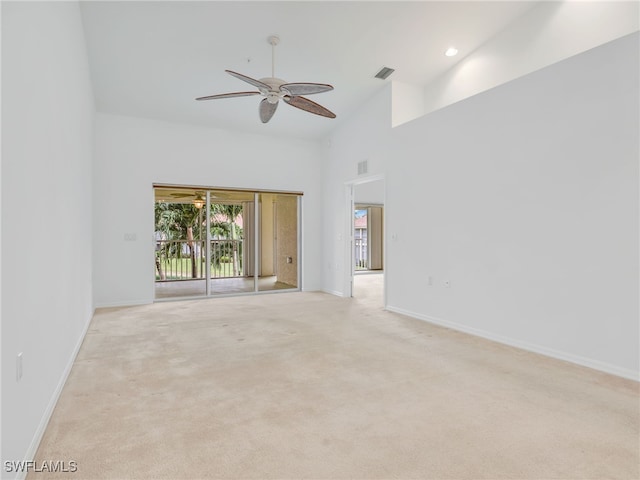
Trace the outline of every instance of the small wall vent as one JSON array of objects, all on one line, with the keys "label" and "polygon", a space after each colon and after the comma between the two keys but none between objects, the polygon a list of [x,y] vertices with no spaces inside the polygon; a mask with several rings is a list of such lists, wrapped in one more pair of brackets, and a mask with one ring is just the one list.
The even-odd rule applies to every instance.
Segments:
[{"label": "small wall vent", "polygon": [[368,160],[364,160],[360,162],[358,162],[357,169],[358,175],[362,175],[368,173]]},{"label": "small wall vent", "polygon": [[375,78],[383,79],[384,80],[388,78],[395,70],[391,68],[387,67],[383,67],[375,76]]}]

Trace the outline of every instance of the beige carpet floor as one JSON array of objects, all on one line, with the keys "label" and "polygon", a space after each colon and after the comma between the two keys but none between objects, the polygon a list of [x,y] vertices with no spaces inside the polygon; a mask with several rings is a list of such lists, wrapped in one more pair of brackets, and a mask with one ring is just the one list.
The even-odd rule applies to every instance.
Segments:
[{"label": "beige carpet floor", "polygon": [[99,310],[96,314],[41,444],[36,460],[74,460],[79,467],[76,474],[33,474],[28,478],[123,479],[190,479],[205,478],[256,479],[639,479],[639,387],[637,383],[487,341],[381,310],[380,276],[358,276],[354,299],[343,299],[321,293],[286,293],[260,296],[198,300]]}]

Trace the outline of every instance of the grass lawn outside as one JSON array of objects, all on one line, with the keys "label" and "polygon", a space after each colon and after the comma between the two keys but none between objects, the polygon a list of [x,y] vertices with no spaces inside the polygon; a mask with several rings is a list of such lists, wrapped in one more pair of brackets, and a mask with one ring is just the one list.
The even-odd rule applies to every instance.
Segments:
[{"label": "grass lawn outside", "polygon": [[[193,279],[192,274],[192,264],[190,258],[172,258],[170,259],[163,259],[161,262],[162,269],[166,276],[165,280],[170,280]],[[234,277],[233,262],[222,262],[218,265],[211,265],[210,274],[211,278],[217,278]],[[196,270],[197,276],[194,278],[204,278],[204,271],[206,268],[204,262],[197,261],[196,266]],[[156,267],[156,281],[161,280]],[[241,275],[242,269],[240,264],[239,272]]]}]

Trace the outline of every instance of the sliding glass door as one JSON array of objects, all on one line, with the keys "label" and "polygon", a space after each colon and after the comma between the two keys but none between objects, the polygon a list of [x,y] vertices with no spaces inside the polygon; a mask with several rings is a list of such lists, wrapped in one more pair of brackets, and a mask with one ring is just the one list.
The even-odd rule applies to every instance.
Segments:
[{"label": "sliding glass door", "polygon": [[246,293],[254,291],[252,246],[254,234],[253,224],[255,195],[250,192],[232,192],[208,191],[209,224],[208,229],[209,262],[211,266],[207,289],[207,295],[216,295]]},{"label": "sliding glass door", "polygon": [[157,300],[177,298],[245,294],[269,291],[299,289],[301,267],[299,259],[300,239],[300,193],[274,193],[238,190],[171,186],[155,186],[155,296]]},{"label": "sliding glass door", "polygon": [[260,214],[259,229],[259,272],[258,291],[290,289],[296,289],[299,285],[299,218],[299,196],[288,194],[269,194],[265,193],[259,195],[259,210]]},{"label": "sliding glass door", "polygon": [[155,217],[155,298],[185,297],[202,296],[206,294],[206,230],[203,225],[207,210],[203,212],[205,191],[185,190],[156,190],[154,211]]}]

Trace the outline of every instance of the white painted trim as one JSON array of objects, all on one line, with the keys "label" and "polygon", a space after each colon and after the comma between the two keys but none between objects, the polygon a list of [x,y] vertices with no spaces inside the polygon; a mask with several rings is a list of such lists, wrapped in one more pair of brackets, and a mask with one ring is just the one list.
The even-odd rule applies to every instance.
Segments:
[{"label": "white painted trim", "polygon": [[333,290],[325,289],[324,288],[320,290],[320,291],[331,295],[343,298],[346,296],[341,292]]},{"label": "white painted trim", "polygon": [[110,302],[104,303],[99,303],[95,305],[96,309],[100,308],[121,307],[125,307],[142,305],[146,305],[154,303],[154,300],[145,299],[146,300],[134,300],[125,302],[121,301]]},{"label": "white painted trim", "polygon": [[[76,358],[79,352],[95,313],[94,309],[85,325],[78,341],[74,348],[73,352],[65,368],[58,384],[52,395],[35,433],[25,455],[24,460],[26,462],[34,460],[42,439],[57,403],[71,371]],[[26,478],[28,472],[26,470],[17,473],[16,479],[22,479]]]},{"label": "white painted trim", "polygon": [[304,254],[303,231],[303,207],[302,196],[297,196],[297,253],[296,251],[297,258],[297,285],[299,290],[302,291],[304,284],[303,276]]},{"label": "white painted trim", "polygon": [[[253,213],[254,217],[253,221],[254,225],[253,239],[254,245],[254,259],[253,264],[254,273],[253,277],[254,289],[254,293],[259,293],[259,278],[261,271],[261,249],[262,247],[261,208],[262,203],[260,194],[256,192],[254,193],[253,208]],[[243,227],[244,225],[244,215],[243,218]],[[207,295],[211,295],[210,291]]]},{"label": "white painted trim", "polygon": [[355,228],[354,209],[354,184],[349,182],[345,184],[345,197],[346,203],[345,208],[346,218],[346,222],[344,234],[344,268],[343,289],[345,297],[353,297],[353,283],[354,279],[353,275],[355,262],[354,239]]},{"label": "white painted trim", "polygon": [[[205,206],[207,214],[205,215],[206,239],[205,249],[206,265],[211,265],[211,242],[212,238],[211,233],[211,214],[210,216],[211,208],[211,191],[207,189],[206,194],[206,206]],[[207,274],[205,277],[205,295],[210,297],[211,291],[211,275]],[[155,289],[155,281],[154,283],[154,291]],[[154,231],[155,229],[155,223],[154,225]]]},{"label": "white painted trim", "polygon": [[345,182],[345,185],[358,185],[372,182],[380,180],[385,180],[385,174],[383,173],[378,174],[368,175],[349,180],[349,181]]},{"label": "white painted trim", "polygon": [[489,332],[446,320],[413,312],[400,308],[392,306],[387,306],[386,310],[437,325],[441,326],[517,348],[575,364],[617,376],[636,381],[640,381],[640,372],[635,372],[629,369],[623,368],[603,362],[522,341]]},{"label": "white painted trim", "polygon": [[381,270],[359,270],[354,272],[354,276],[378,275],[384,275],[384,271],[383,269]]}]

